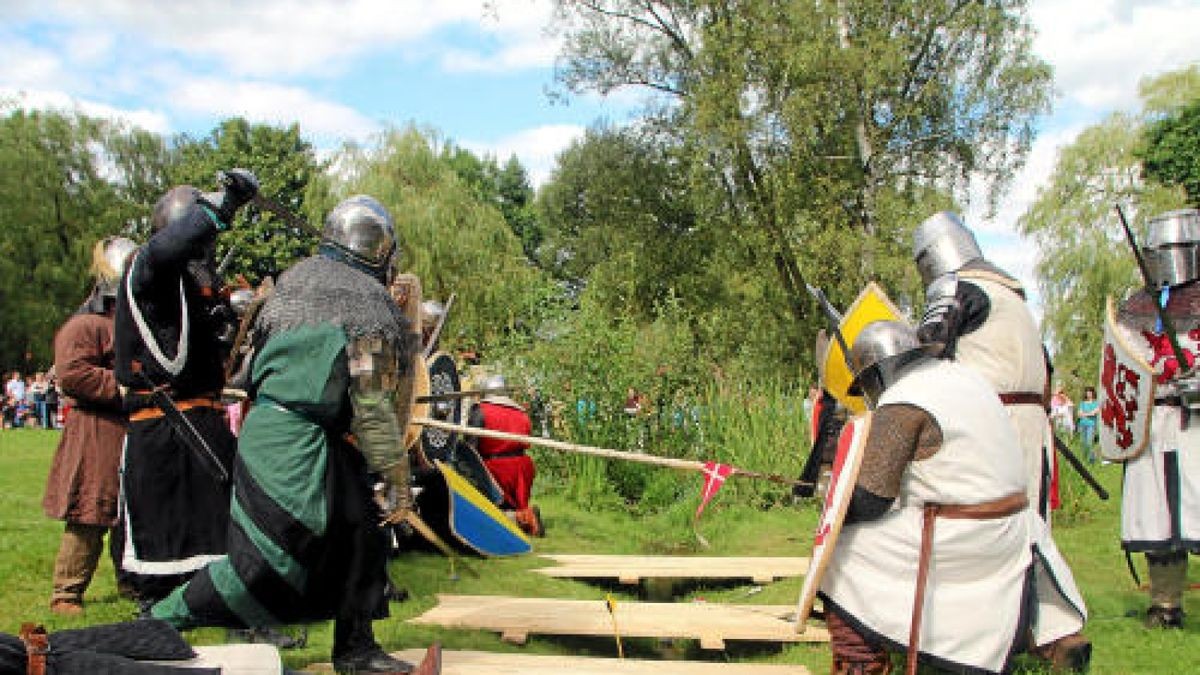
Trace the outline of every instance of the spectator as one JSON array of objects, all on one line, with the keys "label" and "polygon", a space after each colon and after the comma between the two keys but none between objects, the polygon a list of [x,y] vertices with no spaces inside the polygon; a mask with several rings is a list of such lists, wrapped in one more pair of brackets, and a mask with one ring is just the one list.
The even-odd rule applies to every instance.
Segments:
[{"label": "spectator", "polygon": [[6,397],[18,401],[22,401],[25,396],[25,385],[24,381],[21,377],[19,371],[12,371],[10,378],[6,383],[5,391]]},{"label": "spectator", "polygon": [[1073,402],[1066,393],[1061,381],[1057,386],[1055,392],[1051,398],[1050,417],[1056,429],[1067,435],[1073,434],[1074,428]]},{"label": "spectator", "polygon": [[45,429],[51,428],[47,414],[46,397],[48,388],[48,384],[44,372],[38,371],[35,375],[32,382],[29,387],[29,392],[33,402],[33,408],[40,428]]},{"label": "spectator", "polygon": [[1089,386],[1085,388],[1083,400],[1079,403],[1077,428],[1085,449],[1087,461],[1094,464],[1097,459],[1093,448],[1096,439],[1098,410],[1099,405],[1094,387]]},{"label": "spectator", "polygon": [[59,384],[52,368],[47,375],[47,390],[45,399],[46,407],[46,416],[49,423],[49,428],[56,429],[61,429],[62,425],[59,414],[60,402],[60,395]]}]

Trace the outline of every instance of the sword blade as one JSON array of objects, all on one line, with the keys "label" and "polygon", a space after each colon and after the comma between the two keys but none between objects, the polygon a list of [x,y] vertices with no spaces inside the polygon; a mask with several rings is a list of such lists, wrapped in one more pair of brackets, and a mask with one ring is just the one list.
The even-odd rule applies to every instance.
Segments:
[{"label": "sword blade", "polygon": [[266,211],[275,215],[291,226],[301,230],[319,239],[323,236],[317,228],[293,213],[288,209],[274,200],[258,192],[252,199],[251,203]]}]

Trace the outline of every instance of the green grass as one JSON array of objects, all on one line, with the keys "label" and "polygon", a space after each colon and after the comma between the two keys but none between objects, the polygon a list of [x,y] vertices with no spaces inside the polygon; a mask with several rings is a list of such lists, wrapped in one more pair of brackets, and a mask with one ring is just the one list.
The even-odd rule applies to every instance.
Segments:
[{"label": "green grass", "polygon": [[[712,548],[700,548],[691,529],[691,515],[701,480],[692,476],[694,494],[671,507],[635,516],[623,508],[586,508],[566,497],[566,489],[557,484],[552,494],[537,494],[549,535],[535,543],[535,552],[742,555],[808,555],[816,509],[812,504],[758,508],[723,492],[713,500],[699,527]],[[1088,602],[1091,618],[1085,633],[1095,642],[1092,673],[1164,673],[1200,672],[1195,652],[1200,616],[1194,593],[1188,598],[1193,618],[1185,631],[1147,631],[1131,614],[1143,611],[1148,597],[1132,586],[1118,542],[1119,466],[1094,467],[1114,498],[1099,503],[1073,475],[1065,475],[1067,511],[1056,516],[1056,537]],[[0,632],[16,633],[22,621],[43,622],[50,630],[124,620],[132,616],[134,605],[116,597],[111,565],[106,557],[86,597],[87,609],[82,618],[63,619],[48,612],[51,572],[62,525],[43,516],[39,503],[57,437],[56,432],[0,430]],[[636,599],[637,590],[547,578],[526,572],[545,563],[535,557],[467,561],[452,579],[448,560],[433,554],[409,553],[392,562],[392,577],[413,595],[408,602],[392,605],[392,618],[375,624],[378,638],[389,649],[419,647],[438,639],[449,649],[616,656],[612,638],[560,638],[534,635],[523,648],[502,643],[495,634],[409,625],[403,622],[434,606],[436,593],[508,595],[602,600],[609,590],[619,598]],[[625,640],[626,653],[631,657],[700,659],[806,665],[815,673],[828,673],[829,659],[827,646],[730,643],[727,652],[704,653],[690,640],[667,644],[649,640]],[[752,604],[789,604],[795,601],[801,583],[794,578],[765,586],[760,591],[749,585],[692,585],[677,588],[677,599]],[[292,668],[329,660],[331,623],[311,625],[308,647],[283,653]],[[225,637],[222,630],[204,629],[186,633],[194,644],[218,643]],[[1192,566],[1191,581],[1200,580],[1196,564]]]}]

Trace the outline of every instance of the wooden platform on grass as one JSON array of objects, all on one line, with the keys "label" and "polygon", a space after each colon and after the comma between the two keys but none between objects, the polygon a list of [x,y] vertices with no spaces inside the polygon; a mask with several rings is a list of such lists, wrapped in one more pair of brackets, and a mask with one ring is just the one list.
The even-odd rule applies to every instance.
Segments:
[{"label": "wooden platform on grass", "polygon": [[684,579],[748,579],[757,584],[764,584],[783,578],[804,576],[810,563],[808,557],[727,557],[610,555],[587,555],[555,554],[540,556],[555,561],[557,565],[532,570],[538,573],[553,577],[585,579],[616,579],[623,584],[637,584],[643,579],[661,578]]},{"label": "wooden platform on grass", "polygon": [[572,600],[438,594],[438,606],[408,621],[412,623],[500,632],[502,640],[523,645],[531,634],[611,637],[617,632],[623,637],[678,638],[699,640],[701,648],[719,650],[730,640],[777,642],[828,642],[828,633],[824,628],[811,626],[803,635],[797,635],[789,618],[796,611],[792,605],[740,605],[709,603],[673,603],[621,602],[616,605],[615,622],[602,600]]},{"label": "wooden platform on grass", "polygon": [[[560,675],[564,673],[575,675],[661,675],[665,673],[685,675],[809,675],[808,669],[799,665],[776,665],[738,664],[680,661],[663,661],[544,655],[503,654],[474,651],[448,651],[443,651],[442,675]],[[392,653],[395,657],[413,663],[419,662],[425,655],[424,649],[412,649]],[[310,672],[333,672],[330,664],[320,664],[309,667]]]}]

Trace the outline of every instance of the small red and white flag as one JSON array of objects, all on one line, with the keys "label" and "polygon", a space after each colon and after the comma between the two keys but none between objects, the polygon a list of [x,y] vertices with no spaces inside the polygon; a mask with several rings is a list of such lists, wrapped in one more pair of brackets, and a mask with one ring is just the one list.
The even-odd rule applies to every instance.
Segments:
[{"label": "small red and white flag", "polygon": [[694,516],[697,520],[708,503],[721,487],[729,475],[733,474],[734,466],[713,462],[705,462],[704,467],[705,482],[702,489],[701,499]]}]

